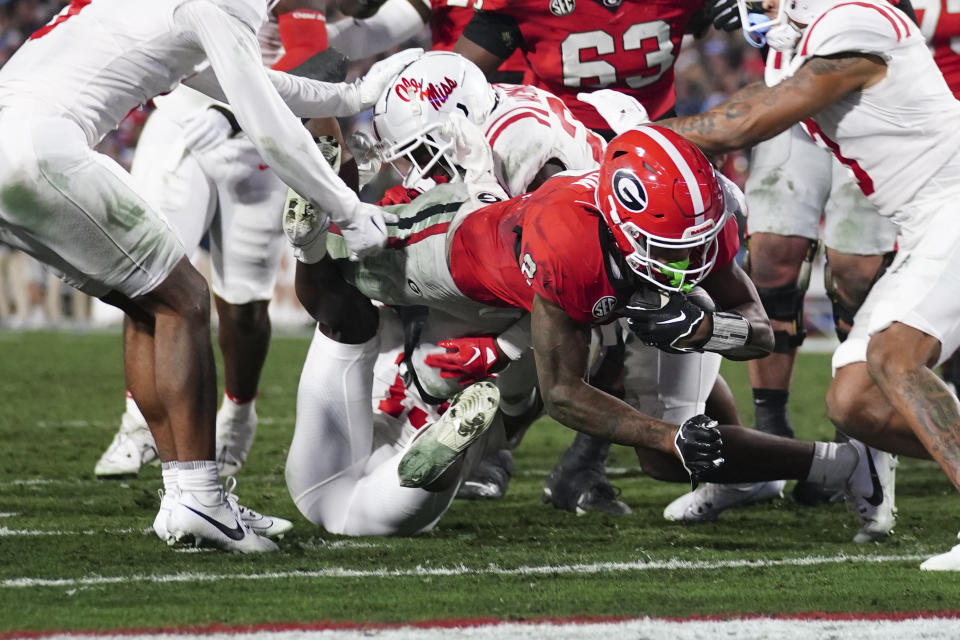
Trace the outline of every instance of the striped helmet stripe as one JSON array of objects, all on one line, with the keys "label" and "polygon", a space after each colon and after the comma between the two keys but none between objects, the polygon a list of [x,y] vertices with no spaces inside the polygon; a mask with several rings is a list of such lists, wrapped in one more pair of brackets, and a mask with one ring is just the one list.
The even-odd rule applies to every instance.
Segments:
[{"label": "striped helmet stripe", "polygon": [[674,163],[686,184],[693,203],[694,211],[698,216],[706,211],[699,183],[691,168],[675,145],[661,133],[652,127],[642,126],[636,129],[647,135],[663,148]]}]

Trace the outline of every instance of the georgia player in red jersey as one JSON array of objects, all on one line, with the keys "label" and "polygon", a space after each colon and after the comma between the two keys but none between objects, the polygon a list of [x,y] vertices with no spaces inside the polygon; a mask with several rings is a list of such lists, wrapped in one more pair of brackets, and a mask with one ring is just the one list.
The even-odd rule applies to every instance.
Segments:
[{"label": "georgia player in red jersey", "polygon": [[[461,425],[458,418],[427,423],[411,441],[373,445],[364,424],[372,423],[370,370],[379,344],[392,339],[377,318],[382,316],[365,296],[374,293],[393,304],[423,304],[452,313],[475,304],[473,322],[480,322],[498,307],[529,309],[538,377],[549,414],[564,425],[634,448],[645,471],[655,479],[727,481],[817,477],[859,499],[872,492],[867,461],[855,444],[798,442],[718,423],[699,415],[677,424],[652,418],[585,382],[583,375],[588,357],[591,326],[626,314],[640,339],[666,350],[711,351],[733,357],[752,357],[772,349],[773,336],[754,288],[734,260],[738,238],[730,209],[742,204],[736,193],[720,185],[712,167],[693,145],[656,127],[641,127],[611,141],[599,171],[553,177],[535,192],[474,210],[443,199],[474,187],[479,180],[440,185],[397,211],[401,220],[385,254],[349,263],[335,233],[311,241],[329,252],[315,263],[327,276],[310,309],[319,322],[314,369],[304,371],[300,381],[323,381],[326,393],[302,392],[298,397],[298,419],[285,477],[296,505],[310,520],[352,535],[410,533],[433,527],[453,498],[446,487],[398,492],[399,485],[419,487],[404,471],[410,457],[451,466],[471,449],[426,451],[420,443],[445,441],[443,433]],[[323,445],[332,441],[351,443],[349,469],[335,459],[338,448]],[[721,312],[685,292],[697,282],[711,295]],[[492,193],[472,191],[474,200],[485,202]],[[433,470],[417,476],[437,478]]]},{"label": "georgia player in red jersey", "polygon": [[634,97],[643,104],[654,120],[672,110],[675,101],[673,68],[683,36],[693,25],[692,19],[704,6],[703,0],[683,0],[673,3],[649,3],[590,0],[575,3],[571,0],[555,0],[549,3],[530,0],[484,0],[478,4],[478,10],[454,49],[475,62],[487,73],[518,49],[523,51],[531,72],[526,82],[550,91],[562,99],[578,119],[594,130],[607,130],[608,125],[593,108],[577,99],[577,92],[601,88],[614,88]]}]

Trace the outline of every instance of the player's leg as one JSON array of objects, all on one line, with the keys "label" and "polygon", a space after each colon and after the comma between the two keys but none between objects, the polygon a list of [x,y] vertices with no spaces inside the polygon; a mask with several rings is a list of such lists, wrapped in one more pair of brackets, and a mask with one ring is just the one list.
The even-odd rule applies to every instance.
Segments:
[{"label": "player's leg", "polygon": [[748,252],[745,268],[754,282],[771,322],[775,337],[775,351],[765,358],[749,361],[748,368],[754,399],[756,428],[764,432],[787,436],[794,434],[787,412],[790,385],[797,349],[804,339],[803,300],[809,281],[810,265],[815,254],[821,214],[828,196],[832,177],[829,154],[813,144],[798,125],[755,147],[751,160],[751,174],[745,187],[745,196],[750,210],[747,221],[749,236]]},{"label": "player's leg", "polygon": [[[579,514],[597,510],[612,515],[625,515],[631,513],[630,507],[618,498],[618,490],[608,481],[605,465],[612,443],[578,431],[572,443],[566,450],[552,470],[545,482],[542,501],[555,507]],[[589,373],[590,384],[614,396],[622,397],[624,393],[623,369],[627,351],[620,325],[615,323],[602,327],[593,334],[598,343],[598,356]]]},{"label": "player's leg", "polygon": [[[158,109],[148,119],[139,139],[131,170],[134,187],[165,217],[180,239],[188,256],[196,250],[213,215],[216,204],[212,187],[194,156],[184,152],[182,144],[177,144],[182,135],[181,124],[164,109]],[[142,465],[158,462],[157,451],[147,420],[128,390],[119,429],[110,445],[97,462],[94,471],[98,478],[122,478],[136,475]],[[143,365],[141,360],[135,360],[128,365],[127,376],[135,368]],[[130,339],[131,333],[126,331],[125,340]]]},{"label": "player's leg", "polygon": [[281,226],[281,213],[288,189],[263,162],[256,150],[245,136],[237,136],[206,152],[200,157],[200,164],[216,186],[218,211],[209,229],[211,249],[212,283],[219,320],[218,342],[224,359],[224,395],[217,416],[217,460],[223,474],[234,475],[245,461],[255,435],[257,424],[255,400],[270,341],[271,327],[268,309],[281,259],[287,249]]},{"label": "player's leg", "polygon": [[[210,394],[216,387],[209,337],[209,294],[201,276],[188,264],[182,246],[165,221],[134,190],[129,175],[112,160],[89,149],[83,132],[72,122],[56,118],[11,118],[0,121],[0,175],[7,176],[6,193],[16,192],[17,198],[6,197],[0,214],[5,224],[19,230],[19,236],[33,247],[33,253],[59,271],[68,282],[100,297],[115,291],[153,315],[153,364],[155,387],[169,421],[169,439],[158,431],[160,441],[175,443],[181,492],[168,521],[172,533],[192,536],[235,551],[265,551],[277,548],[245,527],[220,486],[211,450],[213,426]],[[53,219],[62,224],[38,224],[38,220]]]}]

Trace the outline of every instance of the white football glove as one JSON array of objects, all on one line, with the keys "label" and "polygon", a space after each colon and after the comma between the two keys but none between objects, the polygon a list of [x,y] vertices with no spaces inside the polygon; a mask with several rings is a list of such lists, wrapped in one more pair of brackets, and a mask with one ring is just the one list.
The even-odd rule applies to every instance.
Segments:
[{"label": "white football glove", "polygon": [[463,168],[466,172],[465,179],[468,183],[481,178],[484,174],[493,172],[494,165],[492,151],[481,129],[460,112],[452,112],[448,119],[439,132],[441,136],[451,138],[454,144],[454,151],[457,165]]},{"label": "white football glove", "polygon": [[233,126],[224,113],[217,109],[207,108],[193,114],[183,125],[183,141],[185,149],[196,154],[202,154],[218,146],[234,134]]},{"label": "white football glove", "polygon": [[603,89],[590,93],[578,93],[577,99],[593,106],[606,121],[612,130],[618,135],[633,128],[650,123],[650,118],[645,108],[634,98],[618,91],[607,89]]},{"label": "white football glove", "polygon": [[350,259],[355,261],[378,252],[386,245],[388,237],[387,223],[398,223],[399,217],[377,206],[363,202],[359,202],[349,220],[343,222],[335,220],[351,253]]},{"label": "white football glove", "polygon": [[397,53],[372,65],[365,75],[355,81],[353,85],[357,88],[358,102],[357,112],[362,111],[372,107],[386,88],[403,69],[423,54],[423,48],[412,48]]}]

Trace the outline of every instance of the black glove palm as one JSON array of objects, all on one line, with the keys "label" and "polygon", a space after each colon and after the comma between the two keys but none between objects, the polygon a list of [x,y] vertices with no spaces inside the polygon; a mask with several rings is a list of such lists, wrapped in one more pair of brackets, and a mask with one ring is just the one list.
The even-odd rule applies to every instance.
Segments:
[{"label": "black glove palm", "polygon": [[721,467],[724,461],[722,454],[722,440],[716,421],[701,413],[689,419],[680,426],[675,437],[675,446],[684,467],[690,475],[691,485],[691,490],[695,489],[704,476]]}]

